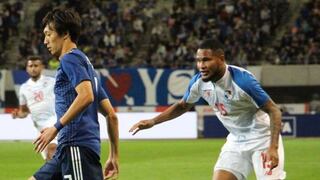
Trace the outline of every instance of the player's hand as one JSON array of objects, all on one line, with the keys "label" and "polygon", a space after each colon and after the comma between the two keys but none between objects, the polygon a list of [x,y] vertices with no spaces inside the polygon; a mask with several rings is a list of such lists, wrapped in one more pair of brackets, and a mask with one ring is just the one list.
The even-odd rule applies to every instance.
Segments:
[{"label": "player's hand", "polygon": [[18,109],[14,109],[11,113],[13,119],[17,118],[18,116]]},{"label": "player's hand", "polygon": [[265,173],[267,174],[271,174],[272,170],[273,169],[278,166],[279,159],[278,156],[278,152],[276,148],[269,148],[266,152],[262,152],[261,157],[262,155],[262,159],[263,167],[266,171]]},{"label": "player's hand", "polygon": [[114,158],[109,158],[106,162],[105,167],[103,172],[104,174],[104,180],[114,180],[118,178],[119,168],[118,159]]},{"label": "player's hand", "polygon": [[134,135],[138,132],[143,129],[147,129],[153,127],[155,123],[153,120],[142,120],[132,126],[129,131],[129,132],[133,132],[132,136],[133,135]]},{"label": "player's hand", "polygon": [[36,145],[35,146],[34,150],[38,153],[43,151],[50,142],[54,139],[58,132],[56,128],[54,126],[49,128],[43,128],[45,129],[41,130],[41,134],[38,137],[38,138],[32,143]]}]

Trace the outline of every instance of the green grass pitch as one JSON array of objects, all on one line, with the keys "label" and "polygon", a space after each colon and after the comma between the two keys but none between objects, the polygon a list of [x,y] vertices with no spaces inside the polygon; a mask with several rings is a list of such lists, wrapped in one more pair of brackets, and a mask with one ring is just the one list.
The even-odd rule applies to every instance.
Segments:
[{"label": "green grass pitch", "polygon": [[[127,140],[120,141],[120,180],[207,180],[211,179],[212,169],[220,151],[220,149],[225,140],[223,139],[200,139],[196,140]],[[287,179],[292,180],[320,180],[320,138],[284,138],[285,150],[285,169],[287,173]],[[32,142],[12,142],[2,141],[0,144],[0,180],[24,180],[35,172],[40,167],[43,162],[41,156],[34,153]],[[103,141],[102,156],[103,164],[107,156],[107,142]],[[251,175],[249,180],[255,180],[254,175]]]}]

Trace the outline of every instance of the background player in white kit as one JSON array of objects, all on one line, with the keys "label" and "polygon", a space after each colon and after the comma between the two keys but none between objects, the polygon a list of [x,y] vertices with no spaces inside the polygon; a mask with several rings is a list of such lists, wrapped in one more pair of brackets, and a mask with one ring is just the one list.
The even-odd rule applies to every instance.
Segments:
[{"label": "background player in white kit", "polygon": [[190,110],[199,99],[200,97],[204,98],[216,113],[217,116],[230,133],[227,138],[227,141],[223,147],[215,166],[213,176],[213,180],[239,180],[246,179],[253,169],[258,180],[285,179],[286,175],[284,171],[284,153],[282,141],[280,136],[281,122],[281,111],[262,88],[251,73],[244,69],[239,67],[228,65],[225,62],[224,52],[222,44],[215,40],[210,39],[202,42],[196,53],[197,68],[200,72],[193,77],[185,94],[181,101],[176,103],[159,115],[151,119],[141,121],[132,126],[130,130],[134,134],[143,129],[150,128],[155,125],[175,118]]},{"label": "background player in white kit", "polygon": [[[26,70],[30,77],[26,82],[21,85],[19,93],[19,108],[14,110],[12,113],[12,118],[25,118],[30,113],[34,125],[39,132],[43,129],[47,127],[53,126],[56,121],[55,106],[55,98],[53,90],[55,82],[55,79],[51,77],[45,76],[41,74],[44,67],[43,63],[41,58],[37,56],[31,56],[27,58]],[[50,160],[55,152],[56,148],[57,141],[58,140],[54,139],[41,154],[45,160]]]}]

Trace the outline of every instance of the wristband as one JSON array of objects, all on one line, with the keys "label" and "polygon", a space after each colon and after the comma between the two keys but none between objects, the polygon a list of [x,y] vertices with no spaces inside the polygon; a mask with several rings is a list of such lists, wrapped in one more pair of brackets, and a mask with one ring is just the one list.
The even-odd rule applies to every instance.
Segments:
[{"label": "wristband", "polygon": [[59,132],[63,127],[63,126],[60,121],[59,119],[54,125],[54,126]]}]

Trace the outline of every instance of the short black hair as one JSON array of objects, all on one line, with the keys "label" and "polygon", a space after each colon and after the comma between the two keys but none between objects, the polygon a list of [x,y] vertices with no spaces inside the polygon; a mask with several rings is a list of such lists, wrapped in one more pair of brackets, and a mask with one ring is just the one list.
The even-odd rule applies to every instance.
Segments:
[{"label": "short black hair", "polygon": [[222,52],[224,51],[224,47],[222,43],[219,41],[215,39],[207,39],[203,41],[200,44],[199,49],[211,49],[213,51],[221,50]]},{"label": "short black hair", "polygon": [[81,27],[81,19],[78,13],[72,9],[56,8],[46,14],[42,21],[42,27],[44,28],[48,25],[52,27],[56,31],[59,36],[65,35],[65,34],[69,33],[72,42],[76,43],[80,35]]},{"label": "short black hair", "polygon": [[32,56],[28,56],[26,60],[28,61],[26,62],[30,61],[34,61],[38,60],[42,62],[40,63],[43,63],[43,59],[39,56],[35,55],[30,55]]},{"label": "short black hair", "polygon": [[33,55],[29,55],[31,56],[28,56],[25,62],[25,67],[29,66],[28,65],[28,62],[31,61],[35,61],[39,60],[43,66],[44,64],[44,62],[41,56]]}]

